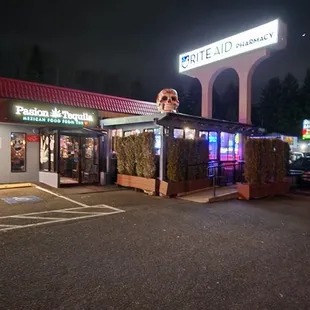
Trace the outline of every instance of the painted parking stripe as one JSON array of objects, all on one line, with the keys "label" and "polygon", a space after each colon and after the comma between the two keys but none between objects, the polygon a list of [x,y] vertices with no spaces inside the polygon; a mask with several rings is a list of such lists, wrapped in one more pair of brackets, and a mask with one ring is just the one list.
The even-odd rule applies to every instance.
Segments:
[{"label": "painted parking stripe", "polygon": [[0,232],[3,231],[5,232],[6,231],[18,229],[27,228],[33,227],[46,225],[50,224],[55,223],[67,222],[81,219],[92,218],[97,217],[104,216],[121,213],[126,211],[116,211],[108,213],[94,214],[90,215],[82,216],[71,218],[61,218],[56,220],[52,220],[44,222],[31,224],[22,225],[18,226],[10,225],[11,227],[4,228],[0,228]]},{"label": "painted parking stripe", "polygon": [[[43,188],[39,186],[36,186],[36,188],[42,191],[46,192],[59,198],[61,198],[65,200],[69,201],[75,204],[79,205],[83,207],[90,207],[89,205],[79,202],[67,197],[56,193],[47,189]],[[103,204],[101,204],[97,206],[90,206],[93,207],[99,207],[99,206],[111,209],[117,211],[123,210],[107,205]]]},{"label": "painted parking stripe", "polygon": [[[74,200],[41,187],[36,186],[37,189],[48,193],[59,198],[66,200],[74,204],[78,205],[78,207],[61,209],[41,211],[34,212],[22,214],[18,214],[6,216],[1,216],[0,219],[14,219],[43,220],[43,222],[22,225],[0,224],[0,232],[3,231],[3,232],[11,230],[40,226],[55,223],[65,222],[77,220],[82,219],[104,216],[126,212],[125,211],[108,205],[103,204],[95,205],[91,206]],[[62,214],[71,214],[75,217],[68,218],[61,215]],[[47,214],[57,213],[61,217],[48,216]],[[102,211],[88,211],[88,209],[93,209],[91,208],[102,209]],[[47,216],[43,216],[41,215],[46,214]]]},{"label": "painted parking stripe", "polygon": [[43,217],[37,216],[21,215],[12,215],[14,216],[10,216],[9,218],[13,218],[28,219],[39,219],[52,220],[56,220],[60,218],[50,217]]},{"label": "painted parking stripe", "polygon": [[58,210],[54,212],[61,213],[77,214],[97,214],[108,213],[112,213],[110,212],[86,212],[78,211],[74,211],[64,210],[66,211],[61,210]]}]

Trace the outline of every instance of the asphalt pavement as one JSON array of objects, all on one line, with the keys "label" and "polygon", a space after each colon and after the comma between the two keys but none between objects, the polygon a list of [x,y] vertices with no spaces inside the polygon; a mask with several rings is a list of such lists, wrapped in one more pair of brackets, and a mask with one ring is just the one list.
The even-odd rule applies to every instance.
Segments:
[{"label": "asphalt pavement", "polygon": [[[173,199],[163,199],[125,190],[102,193],[71,193],[67,198],[89,205],[104,204],[125,212],[96,217],[0,232],[0,309],[192,309],[310,309],[310,199],[291,197],[249,202],[235,201],[206,205]],[[75,203],[60,197],[49,198],[48,193],[31,192],[43,198],[41,202],[26,203],[22,206],[0,204],[0,215],[7,216],[29,212],[42,212],[46,209],[74,207]],[[29,195],[30,191],[25,190],[24,195]]]}]

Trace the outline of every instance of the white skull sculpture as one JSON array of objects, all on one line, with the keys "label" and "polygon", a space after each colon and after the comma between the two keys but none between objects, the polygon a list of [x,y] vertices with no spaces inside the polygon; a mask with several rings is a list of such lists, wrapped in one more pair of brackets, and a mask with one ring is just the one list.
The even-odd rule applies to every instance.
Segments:
[{"label": "white skull sculpture", "polygon": [[176,113],[178,108],[179,104],[178,94],[176,90],[169,88],[171,89],[166,88],[161,91],[157,96],[156,102],[158,109],[158,111],[162,113],[167,112],[172,112]]}]

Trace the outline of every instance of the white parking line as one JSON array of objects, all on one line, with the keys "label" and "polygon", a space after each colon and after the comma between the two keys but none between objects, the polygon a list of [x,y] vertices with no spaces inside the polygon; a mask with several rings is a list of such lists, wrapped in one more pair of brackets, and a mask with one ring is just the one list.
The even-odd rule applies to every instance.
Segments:
[{"label": "white parking line", "polygon": [[9,217],[10,218],[15,218],[30,219],[39,219],[52,220],[56,220],[60,218],[46,217],[42,217],[22,215],[14,215]]},{"label": "white parking line", "polygon": [[[103,216],[115,214],[123,212],[126,212],[124,211],[115,211],[113,212],[107,213],[95,214],[84,216],[80,216],[72,218],[60,218],[56,220],[52,220],[44,222],[31,224],[22,225],[16,226],[18,225],[7,225],[12,227],[4,228],[0,228],[0,231],[5,231],[19,229],[32,227],[45,225],[55,223],[64,222],[82,219],[86,218],[90,218]],[[26,217],[22,218],[25,219],[25,218]]]},{"label": "white parking line", "polygon": [[[79,207],[43,211],[21,214],[5,216],[0,217],[0,219],[18,219],[23,220],[27,219],[32,220],[45,220],[39,223],[34,223],[22,225],[4,224],[0,224],[0,231],[6,231],[18,229],[45,225],[54,223],[65,222],[82,219],[97,217],[121,213],[125,212],[125,211],[114,207],[103,204],[90,206],[59,194],[53,192],[38,186],[35,187],[40,190],[48,193],[57,197],[68,201],[79,206]],[[78,215],[71,218],[62,217],[50,217],[40,216],[39,215],[57,213],[61,216],[61,214],[75,214]],[[102,211],[89,211],[87,210],[92,208],[102,209]]]},{"label": "white parking line", "polygon": [[[59,198],[61,198],[83,207],[90,207],[90,206],[86,204],[76,201],[72,199],[56,193],[46,189],[39,186],[36,186],[36,188],[42,191],[46,192]],[[108,205],[102,204],[98,205],[92,206],[91,207],[103,207],[108,208],[113,210],[118,211],[122,210]]]}]

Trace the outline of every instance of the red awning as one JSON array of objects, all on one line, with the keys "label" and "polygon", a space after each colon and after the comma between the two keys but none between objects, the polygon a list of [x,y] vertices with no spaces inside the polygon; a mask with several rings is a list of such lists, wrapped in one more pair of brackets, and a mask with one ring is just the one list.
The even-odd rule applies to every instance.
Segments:
[{"label": "red awning", "polygon": [[23,100],[38,101],[48,103],[60,104],[77,107],[95,109],[99,111],[115,112],[127,114],[142,115],[147,115],[157,113],[157,108],[155,103],[148,102],[131,99],[112,96],[65,88],[19,80],[0,77],[0,97],[2,98]]}]

